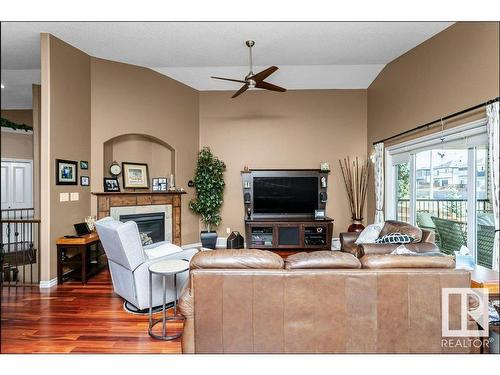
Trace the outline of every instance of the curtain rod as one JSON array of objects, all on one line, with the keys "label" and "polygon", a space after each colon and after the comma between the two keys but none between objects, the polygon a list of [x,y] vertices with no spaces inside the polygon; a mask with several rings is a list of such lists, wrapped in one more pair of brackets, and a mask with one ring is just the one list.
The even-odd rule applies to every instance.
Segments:
[{"label": "curtain rod", "polygon": [[500,100],[500,96],[485,102],[466,109],[460,111],[427,123],[397,134],[372,143],[374,145],[391,140],[416,131],[425,128],[429,128],[430,126],[460,115],[480,108]]}]

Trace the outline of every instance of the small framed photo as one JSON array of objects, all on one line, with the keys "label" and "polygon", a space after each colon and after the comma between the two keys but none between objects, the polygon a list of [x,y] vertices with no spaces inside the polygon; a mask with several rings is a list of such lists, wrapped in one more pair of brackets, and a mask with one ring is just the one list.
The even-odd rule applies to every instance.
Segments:
[{"label": "small framed photo", "polygon": [[56,185],[78,185],[78,173],[77,162],[73,161],[60,159],[56,159]]},{"label": "small framed photo", "polygon": [[90,181],[89,176],[81,176],[80,179],[80,185],[83,186],[88,186],[90,185]]},{"label": "small framed photo", "polygon": [[84,170],[88,170],[88,161],[80,161],[80,169]]},{"label": "small framed photo", "polygon": [[143,163],[122,162],[122,168],[123,184],[124,188],[145,189],[149,189],[149,183],[148,164]]},{"label": "small framed photo", "polygon": [[153,178],[152,181],[152,190],[155,191],[159,191],[159,179],[157,178]]},{"label": "small framed photo", "polygon": [[325,210],[321,209],[316,209],[315,212],[315,219],[321,219],[325,218]]},{"label": "small framed photo", "polygon": [[160,177],[159,179],[158,177],[159,187],[159,191],[167,191],[168,187],[167,177]]},{"label": "small framed photo", "polygon": [[120,192],[120,188],[118,179],[115,177],[113,178],[105,178],[103,179],[104,191],[107,192]]}]

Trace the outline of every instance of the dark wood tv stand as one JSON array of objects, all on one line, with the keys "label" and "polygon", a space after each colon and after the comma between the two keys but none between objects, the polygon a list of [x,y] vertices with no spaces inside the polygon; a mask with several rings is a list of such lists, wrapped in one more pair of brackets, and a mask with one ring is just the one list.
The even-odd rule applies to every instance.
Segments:
[{"label": "dark wood tv stand", "polygon": [[249,248],[275,250],[331,250],[333,226],[333,219],[326,217],[322,219],[306,218],[271,218],[245,219],[246,239],[246,247]]}]

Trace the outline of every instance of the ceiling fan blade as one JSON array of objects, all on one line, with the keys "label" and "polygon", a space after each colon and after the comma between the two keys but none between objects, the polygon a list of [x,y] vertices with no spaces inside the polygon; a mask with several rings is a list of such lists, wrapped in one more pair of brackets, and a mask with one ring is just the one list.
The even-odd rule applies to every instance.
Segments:
[{"label": "ceiling fan blade", "polygon": [[255,74],[251,77],[250,78],[257,82],[263,81],[265,79],[273,73],[278,70],[278,67],[274,66],[272,66],[268,68],[256,74]]},{"label": "ceiling fan blade", "polygon": [[212,76],[211,78],[221,80],[230,81],[235,82],[242,83],[246,84],[246,81],[234,79],[219,77]]},{"label": "ceiling fan blade", "polygon": [[258,82],[255,87],[268,90],[281,92],[285,92],[288,91],[284,88],[277,86],[273,84],[262,81],[263,82]]},{"label": "ceiling fan blade", "polygon": [[248,89],[249,85],[247,84],[243,85],[232,97],[233,98],[235,98],[240,95]]}]

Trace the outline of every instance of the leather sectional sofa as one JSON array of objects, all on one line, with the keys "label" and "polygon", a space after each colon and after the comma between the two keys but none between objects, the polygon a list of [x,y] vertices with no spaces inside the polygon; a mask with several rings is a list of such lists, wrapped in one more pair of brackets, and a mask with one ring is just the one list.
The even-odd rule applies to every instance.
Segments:
[{"label": "leather sectional sofa", "polygon": [[[405,245],[406,248],[417,253],[441,253],[438,247],[435,243],[435,233],[429,230],[419,228],[407,223],[398,221],[386,221],[379,236],[386,234],[398,232],[410,235],[416,239],[415,242]],[[349,253],[361,258],[365,255],[388,254],[395,250],[400,244],[379,244],[375,243],[355,244],[360,233],[352,232],[340,233],[341,251]]]},{"label": "leather sectional sofa", "polygon": [[[180,311],[186,317],[182,342],[183,353],[438,353],[475,351],[464,337],[460,346],[443,345],[441,299],[441,288],[464,288],[470,285],[469,271],[454,269],[454,258],[446,256],[388,256],[375,254],[377,261],[338,251],[323,251],[295,254],[284,260],[274,253],[268,251],[246,250],[220,250],[199,252],[191,259],[190,284],[180,301]],[[460,301],[450,300],[450,322],[460,322]]]}]

